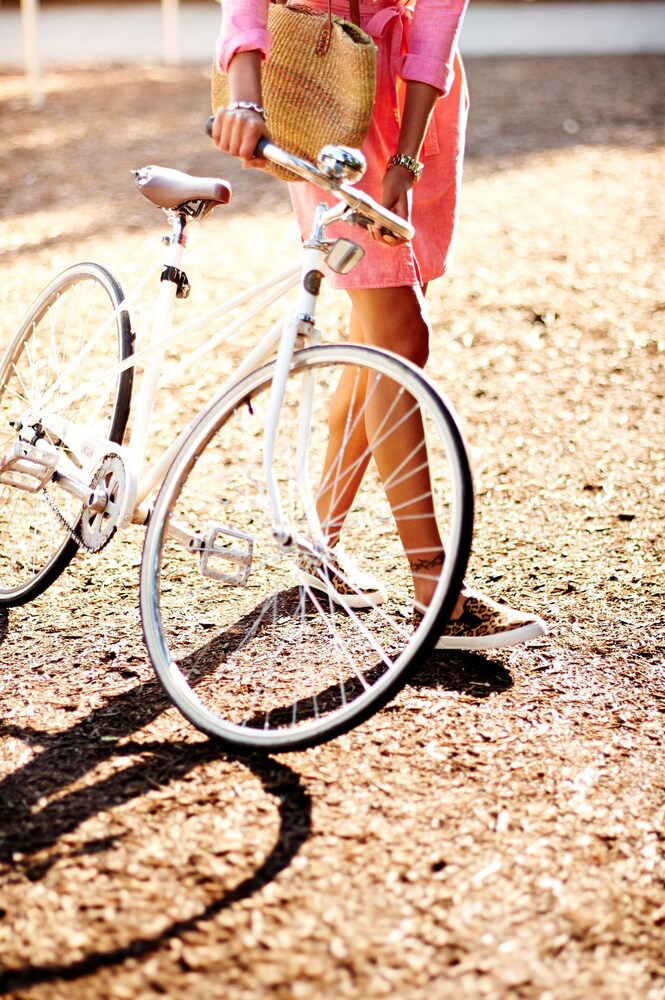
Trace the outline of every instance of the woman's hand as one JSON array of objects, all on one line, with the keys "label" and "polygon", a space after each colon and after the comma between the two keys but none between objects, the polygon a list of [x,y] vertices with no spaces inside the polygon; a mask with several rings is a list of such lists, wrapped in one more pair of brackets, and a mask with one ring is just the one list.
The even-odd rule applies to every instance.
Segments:
[{"label": "woman's hand", "polygon": [[[408,80],[398,143],[396,153],[418,161],[419,156],[432,112],[439,93],[433,86],[417,81]],[[381,201],[383,206],[410,222],[411,206],[411,192],[416,179],[410,169],[399,163],[393,163],[387,167],[383,180]],[[406,240],[386,235],[377,227],[373,227],[372,234],[375,239],[390,246],[402,245]]]},{"label": "woman's hand", "polygon": [[231,108],[220,108],[215,115],[212,128],[212,138],[220,150],[241,159],[244,167],[263,167],[268,162],[263,158],[254,156],[260,137],[270,138],[268,127],[261,114],[251,109]]},{"label": "woman's hand", "polygon": [[[388,167],[383,179],[381,205],[407,221],[410,221],[411,207],[411,192],[414,181],[413,174],[403,166],[393,165]],[[388,246],[393,247],[405,244],[407,240],[384,232],[379,226],[371,226],[370,231],[374,239]]]},{"label": "woman's hand", "polygon": [[219,109],[215,115],[211,136],[220,150],[241,159],[244,167],[264,167],[268,162],[263,158],[254,156],[259,139],[263,137],[271,139],[265,118],[259,111],[246,107],[237,107],[238,104],[252,104],[258,108],[262,108],[261,87],[261,78],[262,56],[260,52],[252,50],[236,53],[228,68],[229,89],[231,96],[230,107]]}]

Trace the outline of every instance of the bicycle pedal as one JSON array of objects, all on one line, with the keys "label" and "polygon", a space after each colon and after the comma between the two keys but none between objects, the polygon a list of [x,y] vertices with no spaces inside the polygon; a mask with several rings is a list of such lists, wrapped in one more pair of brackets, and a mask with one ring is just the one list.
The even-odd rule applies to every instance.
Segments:
[{"label": "bicycle pedal", "polygon": [[206,534],[202,540],[200,569],[203,576],[210,578],[231,586],[245,586],[251,571],[254,545],[252,536],[239,530],[211,522],[206,525]]},{"label": "bicycle pedal", "polygon": [[37,492],[51,480],[56,469],[57,461],[57,454],[21,441],[16,441],[0,461],[0,484],[7,485],[29,492]]}]

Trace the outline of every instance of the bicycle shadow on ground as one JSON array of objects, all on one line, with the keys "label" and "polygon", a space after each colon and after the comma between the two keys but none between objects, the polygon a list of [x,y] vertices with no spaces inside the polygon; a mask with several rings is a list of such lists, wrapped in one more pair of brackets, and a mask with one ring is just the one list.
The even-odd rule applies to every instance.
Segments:
[{"label": "bicycle shadow on ground", "polygon": [[[193,650],[178,663],[180,670],[193,690],[216,671],[223,668],[236,652],[242,652],[246,645],[261,635],[263,629],[270,629],[277,619],[282,623],[289,619],[299,623],[304,618],[320,621],[320,611],[307,595],[304,599],[300,587],[293,587],[274,594],[259,603],[240,618]],[[356,699],[366,690],[366,686],[357,674],[350,670],[349,674],[306,696],[290,699],[287,691],[282,704],[272,704],[264,710],[257,710],[233,721],[248,729],[264,730],[268,713],[272,729],[281,726],[292,729],[295,719],[299,724],[334,712]],[[365,681],[374,684],[386,670],[386,664],[378,659],[376,663],[363,670],[362,675]],[[332,605],[327,611],[342,622],[350,616],[340,605]]]},{"label": "bicycle shadow on ground", "polygon": [[[55,733],[9,724],[0,724],[0,735],[13,736],[41,749],[37,756],[0,782],[0,862],[17,869],[16,854],[24,875],[32,881],[40,879],[59,858],[57,851],[47,861],[33,859],[37,852],[50,848],[92,816],[128,802],[156,788],[165,788],[207,762],[221,759],[243,764],[261,781],[265,793],[276,798],[279,826],[276,841],[264,861],[252,874],[201,909],[198,913],[173,922],[156,935],[133,939],[126,944],[107,951],[91,953],[72,963],[59,965],[36,965],[0,972],[0,994],[54,980],[70,981],[131,959],[147,957],[173,939],[201,926],[229,907],[261,890],[291,863],[311,834],[311,799],[299,776],[287,766],[267,756],[230,754],[221,750],[215,743],[115,742],[138,731],[171,706],[156,681],[147,682],[111,699],[67,730]],[[132,755],[143,759],[92,784],[60,795],[43,807],[39,801],[69,787],[104,761]],[[93,853],[113,847],[113,838],[83,845],[80,853]]]},{"label": "bicycle shadow on ground", "polygon": [[[299,618],[308,613],[309,597],[304,602],[299,587],[280,592],[260,603],[228,628],[209,638],[179,663],[181,672],[194,689],[205,678],[224,666],[238,646],[242,646],[248,631],[255,637],[276,619]],[[511,689],[513,678],[500,661],[482,654],[461,652],[447,653],[435,651],[403,679],[410,687],[455,691],[480,699]],[[361,696],[369,685],[375,685],[387,670],[386,663],[378,657],[376,663],[366,666],[361,675],[352,672],[306,697],[270,705],[269,713],[271,726],[291,727],[295,718],[302,723],[334,712]],[[265,728],[266,714],[263,710],[236,721],[249,729]],[[343,607],[336,606],[331,610],[342,620],[349,616]],[[317,607],[311,603],[311,614],[317,618]],[[366,717],[361,713],[358,723]]]}]

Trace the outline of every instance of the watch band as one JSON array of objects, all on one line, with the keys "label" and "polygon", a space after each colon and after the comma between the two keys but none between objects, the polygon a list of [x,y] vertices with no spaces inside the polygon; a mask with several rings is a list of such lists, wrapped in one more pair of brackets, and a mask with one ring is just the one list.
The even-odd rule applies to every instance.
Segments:
[{"label": "watch band", "polygon": [[412,174],[414,179],[414,184],[419,181],[423,171],[424,165],[413,157],[406,154],[396,153],[389,160],[387,166],[396,165],[402,166],[409,170]]}]

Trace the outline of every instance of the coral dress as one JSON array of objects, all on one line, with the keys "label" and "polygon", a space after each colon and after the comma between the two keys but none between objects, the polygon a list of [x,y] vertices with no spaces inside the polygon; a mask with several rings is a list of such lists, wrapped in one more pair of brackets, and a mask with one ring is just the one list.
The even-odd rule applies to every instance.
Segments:
[{"label": "coral dress", "polygon": [[[377,90],[373,119],[362,150],[367,160],[367,171],[357,186],[379,201],[387,162],[396,150],[407,79],[431,84],[440,91],[420,155],[425,167],[420,182],[413,187],[412,219],[416,234],[411,244],[391,248],[375,241],[358,226],[352,232],[344,222],[329,227],[328,235],[342,235],[361,245],[366,255],[348,275],[327,274],[331,286],[345,288],[376,288],[427,283],[445,272],[450,260],[456,224],[468,104],[466,81],[456,43],[468,0],[360,0],[361,26],[377,44]],[[222,28],[217,44],[217,61],[224,72],[237,51],[258,50],[269,58],[270,36],[267,30],[267,0],[224,0]],[[302,236],[308,236],[314,207],[324,199],[323,192],[313,184],[300,182],[288,185]],[[342,0],[333,0],[333,13],[348,19],[348,4]],[[327,9],[325,2],[308,0],[314,5]]]}]

